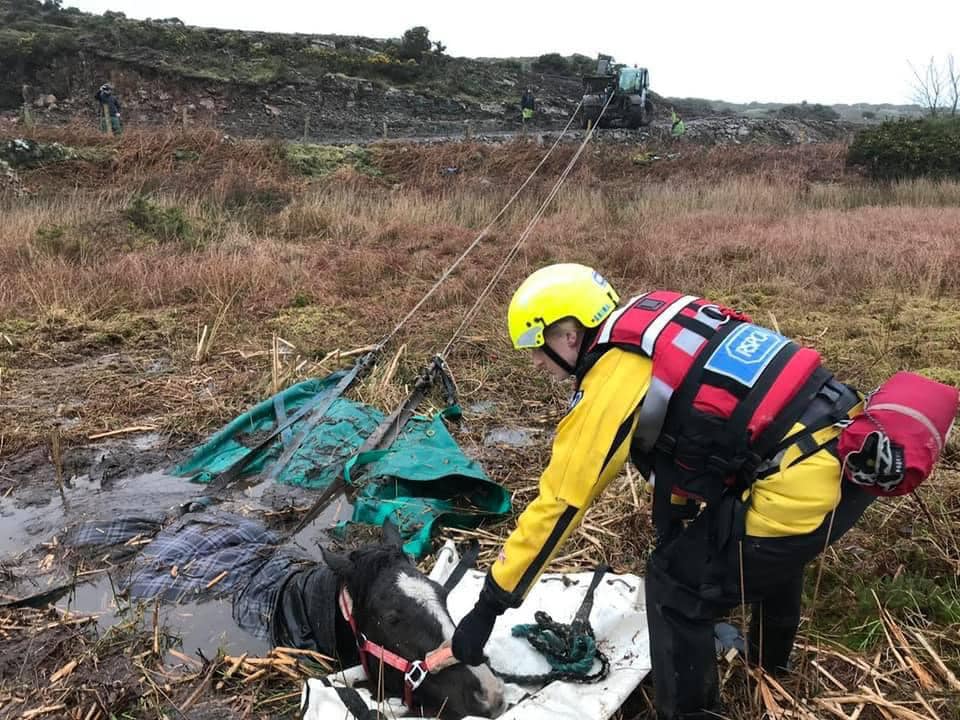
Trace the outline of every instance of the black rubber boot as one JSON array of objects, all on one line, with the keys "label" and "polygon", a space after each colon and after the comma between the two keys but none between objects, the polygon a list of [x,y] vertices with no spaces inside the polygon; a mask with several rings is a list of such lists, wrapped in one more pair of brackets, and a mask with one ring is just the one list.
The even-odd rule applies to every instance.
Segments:
[{"label": "black rubber boot", "polygon": [[777,592],[767,595],[762,602],[753,604],[749,635],[749,662],[754,665],[760,665],[771,675],[779,675],[788,671],[790,667],[789,660],[800,619],[803,570],[802,565],[782,586]]},{"label": "black rubber boot", "polygon": [[719,707],[719,688],[715,654],[713,620],[689,616],[667,605],[674,591],[661,574],[648,568],[645,586],[648,624],[653,672],[654,698],[658,720],[676,720],[680,718],[714,717],[707,712]]}]

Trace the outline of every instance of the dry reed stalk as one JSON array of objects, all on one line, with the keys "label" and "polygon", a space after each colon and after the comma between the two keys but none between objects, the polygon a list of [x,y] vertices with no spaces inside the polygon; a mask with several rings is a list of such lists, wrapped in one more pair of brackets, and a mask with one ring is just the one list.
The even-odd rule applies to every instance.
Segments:
[{"label": "dry reed stalk", "polygon": [[243,680],[244,684],[249,684],[255,681],[260,679],[268,674],[269,670],[268,668],[262,668],[251,674],[246,676]]},{"label": "dry reed stalk", "polygon": [[850,716],[843,712],[839,705],[820,698],[813,698],[813,702],[819,707],[840,720],[850,720]]},{"label": "dry reed stalk", "polygon": [[201,331],[198,323],[196,350],[194,354],[194,362],[201,362],[205,355],[205,350],[207,342],[207,338],[209,329],[207,324],[204,324]]},{"label": "dry reed stalk", "polygon": [[63,505],[67,507],[67,501],[65,493],[61,439],[62,438],[60,428],[58,427],[52,430],[50,434],[50,449],[52,461],[54,465],[56,482]]},{"label": "dry reed stalk", "polygon": [[160,611],[160,600],[158,597],[154,604],[152,642],[152,646],[153,654],[158,657],[161,657],[160,644],[160,625],[159,621]]},{"label": "dry reed stalk", "polygon": [[275,395],[279,393],[280,389],[280,376],[281,370],[278,337],[274,332],[272,337],[271,350],[271,395]]},{"label": "dry reed stalk", "polygon": [[937,684],[929,673],[918,660],[909,646],[908,642],[901,628],[897,625],[888,611],[881,609],[884,620],[898,642],[909,665],[911,670],[916,677],[922,689],[931,690],[937,687]]},{"label": "dry reed stalk", "polygon": [[[272,654],[266,657],[246,657],[242,664],[253,667],[262,666],[293,665],[296,661],[291,658],[283,658],[276,656]],[[230,662],[239,659],[229,656],[225,656],[224,660]]]},{"label": "dry reed stalk", "polygon": [[217,314],[212,325],[208,330],[208,325],[204,324],[201,333],[198,326],[198,338],[196,351],[194,355],[194,362],[200,363],[205,361],[209,357],[212,345],[222,327],[229,309],[240,293],[240,289],[238,289],[225,301],[221,301]]},{"label": "dry reed stalk", "polygon": [[205,588],[210,589],[227,577],[230,571],[224,570],[214,578],[206,584]]},{"label": "dry reed stalk", "polygon": [[267,705],[286,701],[301,697],[303,691],[299,689],[293,692],[273,696],[259,702],[260,707]]},{"label": "dry reed stalk", "polygon": [[[929,674],[916,660],[913,656],[900,629],[883,607],[875,591],[871,590],[880,615],[881,625],[890,650],[903,670],[913,673],[922,687],[926,689],[933,688],[935,684]],[[899,644],[902,650],[898,650],[893,638],[900,640]]]},{"label": "dry reed stalk", "polygon": [[58,704],[45,706],[24,712],[20,717],[23,720],[27,720],[67,709],[67,705],[59,702]]},{"label": "dry reed stalk", "polygon": [[956,691],[960,691],[960,682],[955,675],[946,665],[938,653],[933,648],[929,642],[923,635],[921,631],[915,628],[911,628],[911,632],[933,660],[934,666],[944,679],[951,690]]},{"label": "dry reed stalk", "polygon": [[848,688],[836,678],[824,667],[816,660],[812,660],[811,665],[816,669],[834,685],[839,690],[843,692],[848,692]]},{"label": "dry reed stalk", "polygon": [[377,345],[368,345],[343,352],[338,349],[330,352],[319,361],[318,365],[323,365],[331,360],[338,362],[344,358],[348,358],[367,353],[376,349]]},{"label": "dry reed stalk", "polygon": [[174,648],[169,648],[167,651],[168,654],[176,658],[186,665],[199,666],[202,664],[196,659],[188,656]]},{"label": "dry reed stalk", "polygon": [[886,699],[867,686],[860,686],[860,693],[853,693],[845,695],[821,697],[816,699],[826,703],[837,704],[858,704],[862,703],[875,706],[882,713],[890,714],[902,720],[931,720],[926,717],[892,701]]},{"label": "dry reed stalk", "polygon": [[397,370],[400,359],[407,350],[407,346],[405,343],[400,346],[390,362],[387,369],[377,386],[376,395],[382,395],[392,381]]},{"label": "dry reed stalk", "polygon": [[132,433],[153,431],[157,429],[157,425],[136,425],[103,432],[86,436],[88,440],[94,440],[126,434]]},{"label": "dry reed stalk", "polygon": [[751,675],[755,677],[759,685],[761,679],[769,686],[770,690],[781,698],[783,702],[788,703],[800,717],[815,720],[817,719],[802,705],[800,701],[787,691],[777,680],[761,669],[757,668],[747,668],[747,676]]},{"label": "dry reed stalk", "polygon": [[784,714],[783,710],[774,698],[773,694],[766,683],[761,680],[757,683],[761,699],[765,710],[768,716],[772,718],[781,718]]},{"label": "dry reed stalk", "polygon": [[635,510],[640,511],[641,508],[631,467],[629,464],[625,467],[626,481],[629,487]]},{"label": "dry reed stalk", "polygon": [[940,716],[930,705],[925,698],[921,695],[919,691],[915,691],[913,694],[916,699],[924,708],[928,712],[930,716],[933,720],[940,720]]},{"label": "dry reed stalk", "polygon": [[75,659],[68,662],[50,676],[50,682],[52,684],[58,682],[58,681],[67,677],[74,671],[79,664],[78,660]]},{"label": "dry reed stalk", "polygon": [[313,660],[323,665],[329,665],[335,662],[334,658],[329,657],[315,651],[305,649],[280,646],[276,646],[270,651],[280,656],[304,656]]},{"label": "dry reed stalk", "polygon": [[183,716],[209,687],[214,669],[214,665],[212,662],[201,681],[193,691],[179,707],[179,711]]}]

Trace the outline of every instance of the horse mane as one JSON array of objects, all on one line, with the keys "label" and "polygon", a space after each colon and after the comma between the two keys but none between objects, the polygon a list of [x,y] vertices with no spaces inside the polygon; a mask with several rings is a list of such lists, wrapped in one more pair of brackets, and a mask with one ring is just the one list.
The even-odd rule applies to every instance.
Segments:
[{"label": "horse mane", "polygon": [[360,548],[351,552],[349,557],[353,567],[347,582],[348,589],[353,599],[354,607],[365,607],[366,599],[374,582],[381,572],[393,566],[412,567],[411,561],[401,548],[390,545],[374,545]]}]

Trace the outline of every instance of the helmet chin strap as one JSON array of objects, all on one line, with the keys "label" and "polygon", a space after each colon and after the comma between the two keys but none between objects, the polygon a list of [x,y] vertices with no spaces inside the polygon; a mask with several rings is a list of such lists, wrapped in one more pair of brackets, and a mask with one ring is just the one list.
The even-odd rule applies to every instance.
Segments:
[{"label": "helmet chin strap", "polygon": [[569,375],[575,375],[575,367],[568,362],[563,358],[551,347],[545,342],[540,348],[548,358],[556,364]]}]

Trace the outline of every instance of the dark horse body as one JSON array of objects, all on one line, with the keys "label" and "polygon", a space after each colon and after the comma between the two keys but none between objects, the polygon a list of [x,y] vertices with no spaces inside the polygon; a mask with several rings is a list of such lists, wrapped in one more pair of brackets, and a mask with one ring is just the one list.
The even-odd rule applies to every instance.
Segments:
[{"label": "dark horse body", "polygon": [[[419,572],[400,548],[400,537],[389,524],[384,531],[386,543],[364,547],[344,556],[323,552],[326,567],[312,568],[292,577],[283,590],[275,617],[275,643],[324,651],[317,643],[317,629],[327,626],[331,603],[336,608],[333,621],[336,657],[343,667],[355,665],[360,661],[357,635],[337,606],[335,588],[346,589],[351,599],[358,632],[365,640],[408,660],[421,660],[451,640],[455,626],[446,607],[446,590]],[[414,705],[428,712],[444,711],[442,715],[456,718],[468,715],[495,717],[503,710],[503,685],[486,666],[453,665],[429,675],[413,693]],[[368,671],[374,681],[380,678],[387,695],[403,696],[404,680],[402,672],[376,659],[368,660]],[[323,576],[329,567],[338,581],[332,584]]]}]

